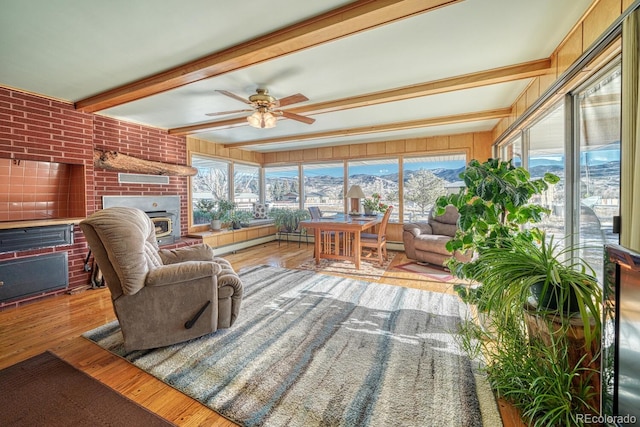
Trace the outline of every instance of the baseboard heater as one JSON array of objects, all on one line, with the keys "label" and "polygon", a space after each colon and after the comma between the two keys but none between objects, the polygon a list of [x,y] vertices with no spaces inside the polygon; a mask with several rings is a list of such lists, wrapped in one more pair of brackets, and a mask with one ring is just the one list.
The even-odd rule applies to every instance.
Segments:
[{"label": "baseboard heater", "polygon": [[69,283],[68,274],[68,255],[66,251],[56,253],[39,255],[0,262],[0,302],[5,302],[60,289],[67,288]]}]

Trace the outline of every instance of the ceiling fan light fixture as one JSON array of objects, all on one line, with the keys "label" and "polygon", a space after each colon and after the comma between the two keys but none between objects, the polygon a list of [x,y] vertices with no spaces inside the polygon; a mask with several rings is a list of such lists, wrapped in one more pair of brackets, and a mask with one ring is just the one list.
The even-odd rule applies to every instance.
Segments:
[{"label": "ceiling fan light fixture", "polygon": [[269,112],[257,111],[247,117],[247,121],[249,125],[255,128],[274,128],[276,125],[277,119],[274,115]]}]

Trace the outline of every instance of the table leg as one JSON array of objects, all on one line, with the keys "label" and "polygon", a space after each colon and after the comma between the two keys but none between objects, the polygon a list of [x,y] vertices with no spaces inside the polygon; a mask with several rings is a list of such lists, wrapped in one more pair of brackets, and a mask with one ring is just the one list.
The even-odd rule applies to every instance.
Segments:
[{"label": "table leg", "polygon": [[355,267],[358,271],[360,268],[361,254],[360,245],[360,241],[361,237],[360,234],[360,230],[356,230],[354,234],[354,244],[353,248],[354,254],[354,259]]},{"label": "table leg", "polygon": [[320,243],[321,237],[321,230],[315,227],[314,232],[314,248],[316,265],[320,265],[320,255],[321,241]]}]

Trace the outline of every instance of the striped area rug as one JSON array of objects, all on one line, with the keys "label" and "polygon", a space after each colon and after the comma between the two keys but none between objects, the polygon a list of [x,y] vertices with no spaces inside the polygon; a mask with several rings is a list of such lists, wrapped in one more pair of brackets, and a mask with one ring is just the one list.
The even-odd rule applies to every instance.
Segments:
[{"label": "striped area rug", "polygon": [[125,352],[117,321],[83,334],[88,338],[211,408],[225,417],[245,426],[494,426],[497,412],[493,399],[478,399],[476,376],[470,361],[458,348],[453,337],[465,308],[454,296],[275,267],[257,266],[240,271],[246,290],[241,313],[233,327],[189,342],[147,351]]}]

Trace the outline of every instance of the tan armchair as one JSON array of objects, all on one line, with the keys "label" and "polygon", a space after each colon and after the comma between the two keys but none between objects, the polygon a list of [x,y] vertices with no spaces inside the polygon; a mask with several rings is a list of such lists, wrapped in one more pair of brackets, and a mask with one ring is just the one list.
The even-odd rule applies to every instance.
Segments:
[{"label": "tan armchair", "polygon": [[125,347],[127,351],[160,347],[195,338],[232,325],[239,313],[243,291],[242,283],[228,261],[214,256],[211,247],[203,244],[169,250],[159,249],[156,242],[154,225],[148,216],[137,208],[113,207],[96,212],[79,224],[111,293],[112,303],[123,333]]},{"label": "tan armchair", "polygon": [[[457,210],[453,205],[447,206],[444,214],[440,216],[434,216],[433,211],[429,213],[428,222],[411,223],[403,225],[403,240],[405,252],[408,258],[442,267],[453,254],[446,249],[446,245],[456,233],[459,214]],[[464,262],[468,261],[472,258],[466,254],[455,252],[455,258]]]}]

